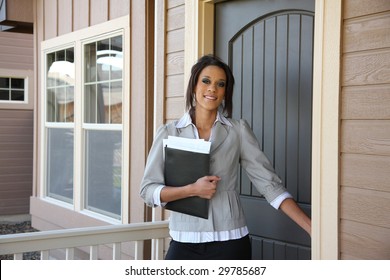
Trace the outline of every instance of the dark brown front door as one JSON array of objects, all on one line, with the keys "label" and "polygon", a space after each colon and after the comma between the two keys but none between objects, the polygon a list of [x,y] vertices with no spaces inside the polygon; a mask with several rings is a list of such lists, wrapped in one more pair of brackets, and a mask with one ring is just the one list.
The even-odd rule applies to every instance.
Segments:
[{"label": "dark brown front door", "polygon": [[[236,81],[234,93],[233,117],[246,119],[254,131],[264,152],[269,158],[291,194],[309,216],[311,211],[311,141],[312,109],[312,68],[314,21],[314,0],[274,0],[237,0],[217,3],[215,11],[215,53],[231,65]],[[304,231],[281,212],[271,207],[252,185],[244,170],[240,170],[241,199],[246,216],[252,241],[253,259],[311,259],[310,238]]]}]

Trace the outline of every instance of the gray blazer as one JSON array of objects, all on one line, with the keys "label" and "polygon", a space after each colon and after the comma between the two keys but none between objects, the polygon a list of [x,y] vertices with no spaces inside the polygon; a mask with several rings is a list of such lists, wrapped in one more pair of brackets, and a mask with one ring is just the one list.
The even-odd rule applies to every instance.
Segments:
[{"label": "gray blazer", "polygon": [[[266,200],[270,202],[286,191],[281,180],[275,173],[271,164],[259,147],[258,141],[246,121],[229,119],[232,126],[224,125],[218,121],[213,131],[214,138],[211,147],[210,175],[215,175],[221,178],[217,186],[217,191],[210,201],[209,218],[205,219],[195,217],[175,212],[170,213],[170,229],[177,231],[188,231],[195,232],[202,231],[209,232],[230,230],[240,228],[246,225],[245,219],[239,198],[238,171],[239,163],[245,169],[251,181],[259,192],[265,196]],[[165,185],[164,180],[163,141],[169,135],[190,138],[195,138],[191,126],[176,129],[175,122],[160,127],[157,131],[153,144],[148,157],[142,182],[140,193],[147,205],[153,207],[153,193],[158,186]]]}]

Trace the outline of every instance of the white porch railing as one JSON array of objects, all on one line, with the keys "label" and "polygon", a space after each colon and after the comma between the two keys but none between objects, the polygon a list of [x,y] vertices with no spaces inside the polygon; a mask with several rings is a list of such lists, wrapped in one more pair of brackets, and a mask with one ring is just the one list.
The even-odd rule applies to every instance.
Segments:
[{"label": "white porch railing", "polygon": [[28,252],[40,252],[42,261],[49,259],[49,251],[56,249],[66,249],[66,259],[74,259],[74,249],[80,247],[89,247],[89,258],[92,260],[101,258],[98,254],[98,245],[112,245],[112,259],[121,259],[122,251],[122,243],[135,241],[134,259],[143,259],[143,245],[145,240],[152,240],[151,253],[151,258],[158,260],[163,258],[163,247],[165,238],[169,237],[168,221],[160,221],[158,222],[151,222],[123,225],[104,226],[84,228],[56,230],[43,232],[22,233],[18,234],[0,235],[0,255],[6,255],[13,254],[15,259],[19,260],[23,259],[23,253]]}]

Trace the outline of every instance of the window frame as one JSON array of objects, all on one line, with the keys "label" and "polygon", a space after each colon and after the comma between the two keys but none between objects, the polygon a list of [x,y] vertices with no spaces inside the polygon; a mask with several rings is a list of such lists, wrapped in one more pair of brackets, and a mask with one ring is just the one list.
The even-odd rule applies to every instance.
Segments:
[{"label": "window frame", "polygon": [[[41,90],[45,95],[40,95],[40,105],[42,109],[40,111],[40,140],[40,174],[39,197],[49,202],[57,205],[112,224],[126,223],[128,221],[129,205],[129,163],[130,151],[129,153],[130,113],[130,73],[130,34],[129,15],[67,34],[42,42],[41,49]],[[122,131],[122,169],[121,201],[121,215],[120,220],[86,209],[85,161],[85,128],[90,127],[106,130],[108,124],[96,124],[84,126],[84,45],[90,42],[98,41],[102,39],[112,37],[117,35],[122,35],[123,53],[122,92],[122,123],[114,125],[114,130],[118,130]],[[75,118],[73,123],[47,123],[46,118],[46,62],[47,54],[56,51],[65,49],[70,47],[74,47],[75,80],[74,89],[74,114]],[[47,127],[66,127],[72,124],[74,129],[73,182],[73,203],[71,204],[62,201],[47,197],[46,175],[47,165],[46,159],[47,145]]]},{"label": "window frame", "polygon": [[0,77],[3,77],[17,79],[24,79],[24,101],[0,100],[0,109],[11,109],[20,110],[33,109],[34,104],[33,99],[34,101],[33,94],[34,92],[33,87],[34,75],[32,70],[4,69],[0,68]]}]

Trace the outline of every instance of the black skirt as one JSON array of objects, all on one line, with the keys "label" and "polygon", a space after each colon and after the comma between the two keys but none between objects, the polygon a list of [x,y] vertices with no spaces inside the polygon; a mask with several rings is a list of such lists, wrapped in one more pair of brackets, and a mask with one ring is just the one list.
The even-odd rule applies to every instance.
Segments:
[{"label": "black skirt", "polygon": [[165,258],[167,260],[251,260],[251,243],[248,235],[244,237],[236,240],[220,241],[201,243],[185,243],[179,242],[172,240]]}]

